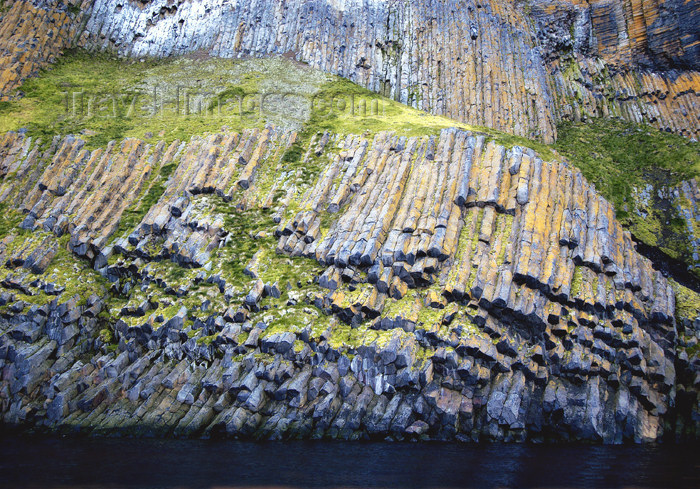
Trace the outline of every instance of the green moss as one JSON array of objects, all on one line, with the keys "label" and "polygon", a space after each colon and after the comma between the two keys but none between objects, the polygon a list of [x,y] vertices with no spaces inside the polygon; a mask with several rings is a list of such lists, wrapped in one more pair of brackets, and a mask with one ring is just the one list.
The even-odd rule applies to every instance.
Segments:
[{"label": "green moss", "polygon": [[[68,247],[69,235],[64,235],[60,239],[49,233],[40,231],[34,233],[17,235],[8,246],[7,251],[11,252],[19,247],[31,247],[37,245],[45,240],[55,240],[57,248],[56,254],[43,275],[36,275],[27,270],[22,270],[22,274],[27,273],[22,283],[29,284],[33,282],[35,278],[39,278],[43,281],[53,283],[65,289],[58,297],[59,302],[65,302],[74,297],[78,296],[78,305],[84,305],[91,295],[104,296],[107,289],[107,282],[100,274],[92,269],[87,261],[78,258],[69,251]],[[28,288],[32,295],[14,292],[18,299],[31,304],[43,305],[56,299],[56,296],[46,294],[36,287],[30,285]],[[0,280],[17,273],[15,271],[1,266],[0,271]]]},{"label": "green moss", "polygon": [[306,344],[303,341],[297,340],[294,342],[293,349],[296,354],[297,352],[297,354],[302,352]]},{"label": "green moss", "polygon": [[394,318],[401,317],[407,319],[417,315],[418,308],[422,307],[418,293],[417,289],[411,289],[405,296],[398,300],[393,298],[387,299],[382,315],[387,318]]},{"label": "green moss", "polygon": [[[104,54],[87,54],[74,51],[61,58],[53,67],[42,72],[41,76],[27,80],[21,87],[24,97],[20,100],[11,102],[0,113],[0,130],[4,131],[27,127],[32,135],[50,137],[56,134],[80,133],[84,129],[96,130],[92,126],[100,126],[96,132],[119,139],[124,133],[126,125],[123,121],[108,120],[96,117],[89,128],[85,120],[74,120],[70,115],[73,92],[83,91],[102,94],[122,92],[131,79],[138,77],[141,66],[117,62]],[[98,137],[94,140],[95,146],[104,145],[106,138]]]},{"label": "green moss", "polygon": [[348,134],[368,133],[375,134],[382,131],[391,130],[403,135],[412,136],[420,136],[439,133],[442,129],[458,125],[466,129],[474,129],[473,127],[457,123],[453,120],[428,114],[399,103],[363,88],[347,80],[336,78],[322,87],[314,99],[312,115],[308,125],[318,131],[328,131],[333,133]]},{"label": "green moss", "polygon": [[[275,250],[277,240],[268,232],[275,226],[270,210],[256,207],[245,211],[234,202],[228,202],[216,195],[204,195],[193,198],[193,204],[198,213],[221,216],[224,222],[224,230],[232,236],[228,245],[211,254],[212,267],[209,273],[218,275],[227,282],[228,300],[213,283],[205,281],[195,283],[194,279],[202,270],[184,269],[172,262],[166,261],[149,263],[139,267],[139,275],[148,275],[164,282],[151,281],[146,291],[134,286],[126,304],[121,297],[111,300],[117,313],[124,306],[135,308],[147,298],[160,305],[154,313],[161,314],[167,319],[177,313],[182,306],[186,307],[190,318],[205,318],[214,311],[223,312],[232,304],[240,303],[255,281],[244,273],[244,269],[256,253],[258,262],[257,273],[265,283],[278,283],[282,293],[281,299],[265,298],[261,305],[271,309],[254,314],[250,317],[251,322],[265,321],[269,326],[265,332],[265,336],[276,331],[294,331],[322,320],[320,312],[301,301],[295,306],[285,306],[291,290],[297,298],[319,290],[314,280],[324,269],[314,260],[277,254]],[[165,292],[166,286],[176,289],[185,285],[189,292],[174,303]],[[122,266],[128,265],[130,260],[122,257]],[[200,307],[207,302],[211,305],[204,310]],[[142,318],[135,323],[143,322]]]},{"label": "green moss", "polygon": [[670,189],[682,182],[700,175],[700,143],[690,141],[680,136],[663,132],[651,127],[616,121],[596,119],[587,123],[563,123],[558,127],[559,138],[554,148],[571,161],[608,201],[614,205],[618,219],[640,240],[651,246],[657,246],[672,257],[692,263],[691,245],[685,223],[671,202]]},{"label": "green moss", "polygon": [[209,336],[201,337],[196,340],[197,345],[203,345],[208,346],[213,342],[217,335],[211,335]]},{"label": "green moss", "polygon": [[300,141],[297,141],[286,151],[282,159],[282,163],[291,164],[300,162],[305,150]]},{"label": "green moss", "polygon": [[621,209],[629,198],[633,187],[642,188],[653,178],[663,178],[668,185],[674,185],[700,174],[700,143],[690,142],[681,136],[665,133],[651,127],[609,120],[594,120],[588,123],[563,123],[558,127],[559,139],[553,147],[571,160],[605,197]]},{"label": "green moss", "polygon": [[[89,53],[79,50],[70,50],[62,57],[37,77],[26,80],[22,86],[23,98],[0,105],[0,132],[27,128],[29,135],[45,138],[58,134],[82,134],[89,149],[105,146],[109,141],[130,137],[146,138],[150,134],[169,142],[178,139],[189,139],[192,135],[218,132],[224,124],[235,131],[247,127],[259,127],[265,124],[258,111],[245,108],[255,103],[242,104],[240,98],[257,91],[256,75],[238,67],[242,62],[231,60],[211,60],[199,61],[188,58],[137,61],[118,59],[105,53]],[[194,80],[205,80],[212,86],[192,86]]]},{"label": "green moss", "polygon": [[338,212],[334,213],[328,212],[327,210],[323,210],[319,213],[320,225],[319,231],[320,235],[318,239],[321,240],[325,238],[329,232],[331,228],[345,212],[349,204],[350,203],[346,203]]},{"label": "green moss", "polygon": [[255,209],[247,211],[241,211],[218,197],[214,197],[215,205],[215,212],[224,216],[225,229],[235,238],[230,241],[228,246],[214,253],[213,258],[220,262],[226,278],[234,282],[249,282],[250,278],[243,273],[245,268],[259,250],[266,248],[274,247],[274,238],[270,236],[258,240],[254,238],[259,232],[267,230],[274,225],[271,210]]},{"label": "green moss", "polygon": [[425,306],[421,306],[419,310],[418,319],[419,323],[425,325],[441,325],[444,315],[444,311],[439,309],[434,309],[430,307]]},{"label": "green moss", "polygon": [[403,336],[408,334],[401,330],[379,331],[370,329],[370,323],[366,322],[356,327],[353,327],[340,321],[332,321],[331,334],[329,340],[329,345],[333,348],[345,352],[354,352],[359,346],[375,344],[379,347],[384,347],[395,334]]},{"label": "green moss", "polygon": [[99,339],[103,342],[109,344],[113,343],[114,339],[114,335],[110,329],[102,329],[99,334]]},{"label": "green moss", "polygon": [[571,284],[570,297],[575,298],[580,294],[583,283],[583,267],[579,266],[575,266]]},{"label": "green moss", "polygon": [[12,207],[8,206],[7,202],[0,202],[0,239],[4,238],[13,231],[17,230],[18,225],[22,222],[23,218],[22,214],[19,211]]},{"label": "green moss", "polygon": [[679,284],[673,280],[670,281],[676,296],[676,315],[678,319],[688,319],[693,320],[696,318],[700,317],[700,294]]}]

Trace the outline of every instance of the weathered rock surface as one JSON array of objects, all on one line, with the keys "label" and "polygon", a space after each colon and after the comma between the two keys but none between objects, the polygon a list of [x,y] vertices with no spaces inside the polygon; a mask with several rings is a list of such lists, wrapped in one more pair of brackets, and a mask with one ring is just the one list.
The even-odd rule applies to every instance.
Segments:
[{"label": "weathered rock surface", "polygon": [[531,13],[537,24],[537,35],[541,42],[550,76],[557,120],[584,120],[591,117],[618,117],[632,122],[648,124],[698,140],[699,119],[696,107],[700,90],[700,39],[697,28],[700,17],[700,5],[695,1],[669,0],[660,2],[624,0],[609,2],[530,0]]},{"label": "weathered rock surface", "polygon": [[92,49],[112,48],[127,56],[167,56],[202,50],[219,57],[260,56],[291,53],[296,58],[324,71],[340,75],[354,82],[399,101],[441,115],[522,135],[552,140],[555,133],[546,73],[540,61],[533,34],[522,14],[508,3],[446,2],[324,1],[235,1],[209,0],[193,2],[156,1],[147,3],[110,0],[97,0],[86,28],[88,36],[83,45]]},{"label": "weathered rock surface", "polygon": [[[31,240],[12,231],[0,247],[3,272],[0,323],[0,408],[3,425],[71,432],[286,438],[399,439],[656,441],[683,423],[683,436],[697,436],[697,355],[678,360],[674,293],[666,279],[635,251],[631,238],[615,219],[611,206],[578,173],[563,161],[545,161],[526,147],[506,148],[475,134],[449,128],[437,136],[407,138],[384,132],[372,138],[318,134],[306,142],[298,164],[283,158],[298,136],[270,127],[241,134],[225,133],[169,144],[126,140],[88,153],[72,136],[44,145],[16,134],[5,134],[0,152],[3,171],[2,202],[26,216],[20,227],[32,231]],[[56,265],[64,244],[107,278],[101,290],[82,298],[56,275],[41,272]],[[157,187],[163,190],[130,230],[117,224]],[[268,278],[294,260],[316,265],[311,276],[295,272],[293,280]],[[238,220],[269,206],[273,206],[257,228],[243,228]],[[193,280],[178,281],[173,269],[196,274]],[[677,389],[682,389],[684,413],[674,405]],[[168,165],[174,166],[168,177],[149,178]],[[311,180],[294,179],[310,168],[318,168]],[[110,182],[133,179],[113,193]],[[258,253],[246,256],[241,245],[249,242]],[[221,214],[219,204],[240,214]],[[97,187],[103,203],[92,202]]]},{"label": "weathered rock surface", "polygon": [[700,230],[700,186],[697,179],[693,179],[682,183],[674,190],[673,201],[679,214],[683,218],[687,234],[691,241],[691,246],[692,258],[695,263],[695,269],[700,268]]},{"label": "weathered rock surface", "polygon": [[76,37],[80,32],[81,13],[67,10],[67,6],[84,4],[87,6],[89,0],[68,0],[61,2],[54,0],[43,0],[31,1],[17,0],[9,3],[8,11],[0,14],[0,102],[17,95],[16,91],[26,78],[36,74],[40,69],[53,62],[62,54],[62,50],[72,46]]},{"label": "weathered rock surface", "polygon": [[[654,441],[666,436],[696,439],[700,430],[700,318],[676,317],[674,289],[640,254],[608,202],[568,163],[519,146],[506,147],[479,134],[450,128],[434,136],[306,134],[271,126],[192,137],[189,141],[121,140],[95,150],[78,137],[61,135],[45,141],[13,132],[0,136],[0,426],[69,432],[279,438]],[[0,18],[0,98],[15,98],[22,82],[74,45],[134,57],[177,55],[197,51],[228,58],[286,55],[421,109],[520,135],[553,142],[558,120],[617,117],[698,138],[699,50],[696,1],[629,1],[530,0],[526,2],[195,0],[21,0],[11,3]],[[690,179],[671,191],[697,256],[700,247],[698,181]]]},{"label": "weathered rock surface", "polygon": [[[201,50],[222,58],[287,54],[407,104],[451,118],[549,142],[556,138],[556,121],[610,116],[645,123],[697,139],[700,126],[695,108],[700,90],[698,24],[699,9],[696,1],[668,0],[661,2],[620,0],[609,2],[530,0],[526,2],[418,1],[289,1],[159,0],[84,0],[81,7],[87,22],[81,24],[79,14],[66,14],[62,3],[45,0],[19,0],[3,18],[0,38],[5,58],[0,93],[7,98],[23,79],[51,60],[62,47],[78,45],[97,50],[111,49],[125,56],[169,56]],[[46,31],[57,40],[42,48],[47,36],[34,37]]]},{"label": "weathered rock surface", "polygon": [[663,70],[684,68],[697,70],[700,59],[700,49],[697,43],[700,37],[697,30],[700,13],[697,2],[680,0],[649,1],[645,0],[621,0],[605,2],[572,0],[529,0],[530,12],[539,24],[538,29],[540,39],[550,55],[570,49],[588,56],[600,57],[606,64],[622,67],[638,66],[646,69]]}]

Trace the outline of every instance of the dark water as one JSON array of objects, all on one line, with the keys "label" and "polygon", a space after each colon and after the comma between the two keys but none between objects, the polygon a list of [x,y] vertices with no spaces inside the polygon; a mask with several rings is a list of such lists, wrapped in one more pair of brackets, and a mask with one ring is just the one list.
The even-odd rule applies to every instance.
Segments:
[{"label": "dark water", "polygon": [[256,443],[225,441],[134,440],[112,439],[51,439],[0,437],[0,487],[5,488],[236,488],[270,487],[313,488],[700,488],[700,453],[697,446],[620,447],[369,443]]}]

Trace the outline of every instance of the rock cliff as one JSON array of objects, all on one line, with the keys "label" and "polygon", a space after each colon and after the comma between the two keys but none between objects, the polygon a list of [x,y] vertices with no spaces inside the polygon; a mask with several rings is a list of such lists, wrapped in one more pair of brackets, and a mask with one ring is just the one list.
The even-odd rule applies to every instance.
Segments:
[{"label": "rock cliff", "polygon": [[[700,428],[700,307],[696,290],[677,285],[643,256],[613,207],[572,163],[544,143],[554,142],[561,120],[617,117],[697,138],[697,3],[678,1],[524,1],[518,2],[325,0],[303,2],[215,0],[35,0],[4,5],[0,29],[0,127],[12,128],[0,138],[0,427],[69,433],[235,437],[267,439],[291,438],[636,442],[697,438]],[[55,92],[77,86],[69,75],[40,85],[22,84],[70,47],[95,52],[95,78],[114,73],[98,67],[99,52],[110,52],[128,60],[115,68],[140,79],[129,85],[106,84],[133,94],[152,83],[174,85],[189,68],[180,58],[261,58],[260,64],[202,68],[196,74],[198,86],[237,81],[218,96],[242,97],[273,79],[294,78],[304,96],[353,93],[387,104],[383,115],[320,118],[313,104],[291,125],[287,117],[201,122],[185,108],[185,117],[148,119],[142,131],[120,117],[73,122]],[[698,179],[689,178],[670,187],[667,201],[698,252]],[[320,72],[336,74],[389,98],[381,98]],[[218,107],[208,98],[205,115]],[[450,118],[434,117],[400,103]]]},{"label": "rock cliff", "polygon": [[[10,133],[2,141],[3,173],[15,175],[3,185],[3,200],[27,216],[18,226],[31,234],[11,234],[3,241],[2,400],[4,423],[99,433],[228,434],[232,436],[364,438],[368,437],[517,440],[531,439],[652,440],[662,437],[676,391],[674,293],[666,279],[635,251],[629,235],[615,220],[612,209],[575,170],[520,147],[507,149],[476,134],[450,129],[432,137],[404,137],[382,132],[372,139],[319,133],[304,146],[297,166],[284,157],[298,136],[270,127],[241,134],[219,134],[169,144],[130,140],[89,151],[79,138],[56,138],[44,151],[37,141]],[[119,235],[119,220],[164,168],[172,170],[158,199],[132,231]],[[296,177],[305,168],[316,167],[317,177],[306,186]],[[56,266],[66,253],[77,262],[72,266]],[[263,211],[278,194],[280,206]]]},{"label": "rock cliff", "polygon": [[[667,0],[663,2],[621,0],[610,2],[531,0],[526,2],[418,1],[315,0],[306,2],[202,0],[69,0],[68,6],[56,0],[19,0],[3,20],[8,63],[0,92],[6,98],[16,87],[16,82],[46,63],[62,48],[76,44],[90,49],[115,51],[125,56],[172,56],[201,50],[222,58],[286,54],[407,104],[454,119],[549,142],[556,138],[556,121],[592,117],[619,117],[697,138],[699,125],[695,106],[700,88],[698,37],[696,30],[700,10],[696,1]],[[46,50],[47,39],[54,39]]]},{"label": "rock cliff", "polygon": [[64,8],[57,8],[59,2],[39,1],[32,2],[20,0],[8,6],[6,1],[0,4],[2,9],[0,20],[0,102],[17,96],[18,88],[27,77],[37,74],[40,69],[55,61],[64,49],[72,45],[78,32],[78,13],[68,11]]},{"label": "rock cliff", "polygon": [[533,1],[528,2],[537,25],[536,32],[545,53],[556,111],[555,118],[579,120],[592,117],[618,117],[634,122],[651,124],[663,130],[671,131],[698,139],[697,99],[700,85],[697,24],[700,20],[700,7],[697,1],[670,1],[655,2],[639,1]]}]

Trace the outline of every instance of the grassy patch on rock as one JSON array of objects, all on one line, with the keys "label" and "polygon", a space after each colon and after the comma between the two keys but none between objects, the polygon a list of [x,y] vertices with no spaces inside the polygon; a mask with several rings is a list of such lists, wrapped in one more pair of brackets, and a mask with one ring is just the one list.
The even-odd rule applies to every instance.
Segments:
[{"label": "grassy patch on rock", "polygon": [[173,164],[161,166],[159,170],[154,174],[145,187],[145,193],[136,201],[132,207],[126,209],[122,214],[118,229],[113,235],[113,239],[123,236],[125,232],[130,231],[137,227],[148,212],[160,199],[165,192],[168,179],[172,173],[177,167]]},{"label": "grassy patch on rock", "polygon": [[3,238],[18,228],[19,224],[22,222],[23,218],[22,214],[17,210],[6,203],[8,202],[0,202],[0,239]]},{"label": "grassy patch on rock", "polygon": [[325,84],[314,98],[312,116],[308,126],[317,131],[327,131],[338,134],[374,134],[382,131],[391,130],[406,136],[419,136],[437,134],[443,129],[457,126],[467,130],[473,130],[477,128],[443,117],[435,116],[399,103],[363,88],[347,80],[336,77],[333,81]]},{"label": "grassy patch on rock", "polygon": [[700,294],[679,284],[672,280],[671,284],[676,295],[676,316],[680,319],[688,319],[693,320],[700,317]]},{"label": "grassy patch on rock", "polygon": [[107,53],[89,53],[79,50],[70,50],[53,65],[21,85],[22,99],[0,103],[0,132],[24,129],[31,135],[48,139],[57,134],[80,134],[87,142],[88,149],[105,146],[109,141],[132,137],[170,141],[187,140],[192,136],[218,132],[224,128],[234,131],[271,124],[302,131],[306,136],[325,131],[340,134],[373,134],[388,130],[407,136],[435,135],[445,128],[455,127],[487,134],[507,146],[526,145],[547,154],[548,148],[540,143],[480,127],[472,126],[412,108],[370,91],[340,77],[332,76],[283,58],[232,60],[195,54],[178,58],[133,60],[117,58]]},{"label": "grassy patch on rock", "polygon": [[[39,231],[28,236],[23,232],[19,233],[9,246],[31,246],[31,241],[38,242],[48,239],[56,243],[58,250],[43,274],[36,274],[21,267],[15,268],[10,267],[5,264],[0,269],[0,282],[4,281],[9,277],[13,277],[22,283],[24,290],[9,289],[0,283],[0,291],[9,291],[15,296],[15,300],[20,300],[28,304],[44,305],[55,300],[60,304],[74,297],[78,296],[78,305],[84,305],[91,296],[103,297],[108,289],[107,282],[97,271],[93,270],[87,261],[76,257],[68,248],[69,235],[58,238],[47,232]],[[53,284],[57,290],[56,294],[47,294],[39,288],[41,283]],[[0,314],[6,310],[8,306],[1,306]]]},{"label": "grassy patch on rock", "polygon": [[327,79],[326,75],[283,59],[232,60],[192,56],[159,60],[123,60],[104,53],[88,53],[73,49],[37,77],[28,79],[21,87],[23,98],[0,104],[0,132],[24,129],[31,135],[47,139],[57,134],[81,134],[91,148],[104,146],[110,141],[130,137],[149,139],[153,137],[167,141],[186,140],[194,135],[218,132],[225,128],[235,131],[262,126],[269,123],[300,128],[310,115],[302,102],[312,96]]},{"label": "grassy patch on rock", "polygon": [[559,139],[553,147],[579,168],[587,179],[594,184],[599,192],[615,206],[617,217],[639,239],[648,245],[657,247],[674,258],[692,264],[692,256],[687,228],[684,221],[678,213],[673,200],[673,189],[681,182],[700,175],[700,143],[690,141],[680,136],[663,132],[651,127],[617,121],[596,119],[587,123],[563,123],[559,128]]}]

